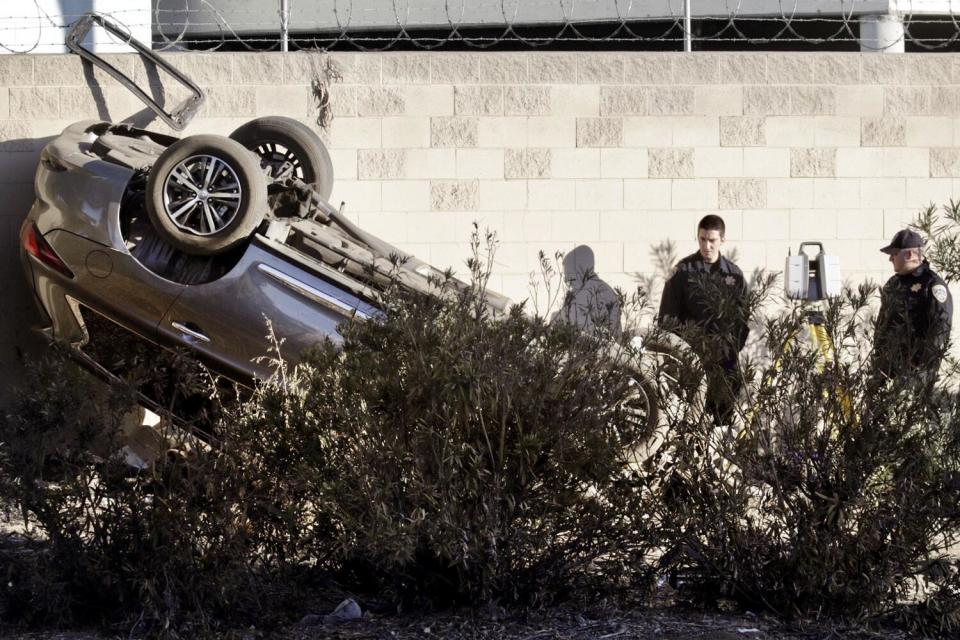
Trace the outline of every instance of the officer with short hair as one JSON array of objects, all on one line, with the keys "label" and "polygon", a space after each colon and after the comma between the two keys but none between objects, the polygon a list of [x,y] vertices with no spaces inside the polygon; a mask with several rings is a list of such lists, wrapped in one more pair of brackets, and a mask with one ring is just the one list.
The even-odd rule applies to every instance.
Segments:
[{"label": "officer with short hair", "polygon": [[917,233],[908,228],[897,232],[888,246],[881,248],[882,252],[888,254],[895,272],[881,290],[881,304],[875,333],[874,360],[877,372],[888,379],[906,375],[915,375],[928,384],[934,382],[949,339],[953,312],[952,299],[945,281],[931,269],[923,254],[924,239]]},{"label": "officer with short hair", "polygon": [[733,409],[734,400],[742,385],[737,356],[744,346],[749,332],[747,306],[747,286],[742,272],[738,266],[723,256],[720,250],[725,241],[725,223],[719,215],[707,215],[700,220],[697,229],[698,251],[680,260],[665,284],[660,306],[658,321],[662,326],[676,330],[685,325],[693,325],[700,332],[701,344],[694,346],[701,356],[709,380],[707,396],[707,410],[717,424],[729,424]]}]

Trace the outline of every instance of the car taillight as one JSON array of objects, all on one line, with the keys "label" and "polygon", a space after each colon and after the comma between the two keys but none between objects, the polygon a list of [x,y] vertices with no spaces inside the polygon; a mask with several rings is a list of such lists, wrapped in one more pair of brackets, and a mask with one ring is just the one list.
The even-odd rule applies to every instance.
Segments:
[{"label": "car taillight", "polygon": [[30,222],[25,222],[21,230],[21,243],[26,252],[33,256],[33,257],[71,279],[75,276],[73,273],[53,250],[40,233],[35,224]]}]

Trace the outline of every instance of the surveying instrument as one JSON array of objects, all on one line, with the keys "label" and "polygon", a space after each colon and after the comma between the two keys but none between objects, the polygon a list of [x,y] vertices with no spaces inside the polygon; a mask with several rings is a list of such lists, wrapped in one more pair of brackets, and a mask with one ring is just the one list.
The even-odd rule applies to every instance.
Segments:
[{"label": "surveying instrument", "polygon": [[[803,301],[804,320],[809,329],[811,344],[820,355],[819,365],[820,371],[836,357],[833,343],[826,328],[823,314],[817,307],[810,304],[839,295],[842,287],[839,258],[825,253],[822,243],[810,241],[800,243],[797,255],[793,255],[788,251],[784,273],[784,289],[788,299]],[[818,253],[811,258],[804,249],[818,247]]]}]

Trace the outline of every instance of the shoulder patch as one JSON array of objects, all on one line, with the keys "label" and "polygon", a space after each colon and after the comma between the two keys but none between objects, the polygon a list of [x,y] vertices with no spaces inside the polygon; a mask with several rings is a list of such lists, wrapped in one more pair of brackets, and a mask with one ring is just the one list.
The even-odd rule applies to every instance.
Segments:
[{"label": "shoulder patch", "polygon": [[941,284],[938,284],[932,287],[932,293],[934,297],[937,301],[941,303],[945,303],[948,297],[948,292],[947,287]]}]

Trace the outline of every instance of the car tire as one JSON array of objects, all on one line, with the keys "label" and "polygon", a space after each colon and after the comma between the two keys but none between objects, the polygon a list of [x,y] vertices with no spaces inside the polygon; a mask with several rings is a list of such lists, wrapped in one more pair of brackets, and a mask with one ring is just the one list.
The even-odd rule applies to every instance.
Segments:
[{"label": "car tire", "polygon": [[192,255],[214,255],[231,249],[250,236],[262,220],[268,208],[266,182],[256,156],[239,143],[226,137],[211,135],[195,135],[176,141],[160,155],[151,170],[147,180],[146,209],[151,222],[159,235],[177,249]]},{"label": "car tire", "polygon": [[325,200],[329,199],[333,185],[333,170],[331,158],[325,146],[317,134],[304,124],[292,118],[276,116],[269,116],[256,119],[246,123],[231,133],[230,138],[239,142],[260,156],[262,166],[272,178],[279,178],[289,173],[312,185]]}]

